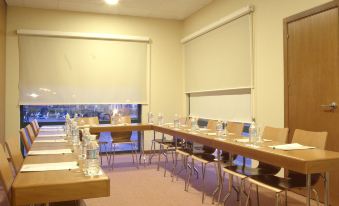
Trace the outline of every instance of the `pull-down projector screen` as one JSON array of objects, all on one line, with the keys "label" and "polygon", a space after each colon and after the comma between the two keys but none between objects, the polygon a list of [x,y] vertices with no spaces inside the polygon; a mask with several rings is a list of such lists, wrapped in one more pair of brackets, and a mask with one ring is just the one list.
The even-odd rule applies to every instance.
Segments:
[{"label": "pull-down projector screen", "polygon": [[68,38],[59,37],[31,36],[19,35],[20,81],[19,85],[20,91],[20,105],[48,104],[71,104],[132,103],[147,104],[147,77],[148,73],[147,68],[147,42],[140,42],[94,39]]},{"label": "pull-down projector screen", "polygon": [[206,91],[224,90],[229,88],[250,87],[251,85],[251,62],[250,53],[251,49],[250,36],[250,26],[249,15],[245,15],[237,19],[198,37],[184,44],[185,77],[186,81],[186,93]]}]

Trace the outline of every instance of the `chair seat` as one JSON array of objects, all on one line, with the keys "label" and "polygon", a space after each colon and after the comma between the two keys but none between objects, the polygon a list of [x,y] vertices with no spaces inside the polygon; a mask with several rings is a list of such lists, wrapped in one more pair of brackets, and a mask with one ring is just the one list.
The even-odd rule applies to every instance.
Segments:
[{"label": "chair seat", "polygon": [[179,148],[178,147],[177,152],[185,155],[191,155],[192,153],[192,149],[188,148]]},{"label": "chair seat", "polygon": [[233,165],[231,166],[227,166],[226,165],[225,170],[232,171],[239,174],[247,176],[251,176],[266,175],[273,175],[277,173],[276,169],[266,168],[262,168],[256,167],[258,168],[245,167],[237,165]]},{"label": "chair seat", "polygon": [[[251,179],[255,180],[262,183],[284,190],[290,189],[293,188],[297,188],[306,187],[306,176],[302,174],[296,173],[294,174],[296,175],[289,175],[289,178],[283,178],[272,175],[265,175],[251,176]],[[319,178],[319,174],[315,174],[311,176],[311,185],[315,184]]]},{"label": "chair seat", "polygon": [[215,156],[209,153],[196,153],[192,155],[192,158],[197,159],[195,160],[206,162],[206,163],[209,162],[215,162]]}]

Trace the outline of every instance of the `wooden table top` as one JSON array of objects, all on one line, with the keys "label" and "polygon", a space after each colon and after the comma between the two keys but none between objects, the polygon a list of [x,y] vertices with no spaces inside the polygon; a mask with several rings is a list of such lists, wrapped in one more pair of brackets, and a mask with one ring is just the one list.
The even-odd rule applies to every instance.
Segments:
[{"label": "wooden table top", "polygon": [[215,148],[261,161],[270,164],[274,165],[306,174],[327,172],[332,171],[339,171],[339,152],[336,152],[319,149],[298,150],[288,151],[273,149],[267,146],[282,144],[281,142],[265,142],[261,144],[259,148],[251,147],[244,143],[235,142],[234,139],[240,137],[229,137],[224,140],[219,139],[214,136],[212,136],[202,133],[193,134],[184,129],[177,130],[167,125],[160,126],[153,124],[140,124],[118,125],[113,125],[108,124],[104,125],[90,125],[90,131],[94,133],[104,132],[137,131],[151,130],[182,138]]},{"label": "wooden table top", "polygon": [[[110,181],[107,175],[104,174],[96,177],[86,177],[82,172],[82,168],[74,170],[48,171],[40,172],[20,172],[16,177],[12,187],[12,205],[26,205],[36,203],[41,203],[63,201],[110,196]],[[47,155],[27,156],[24,161],[24,164],[45,163],[76,161],[78,161],[78,155],[75,150],[73,154],[53,155]],[[73,146],[66,143],[45,143],[35,142],[32,146],[31,150],[54,149],[67,149],[65,148],[73,149]],[[37,137],[37,139],[48,139],[45,137]],[[48,132],[52,134],[56,132]]]}]

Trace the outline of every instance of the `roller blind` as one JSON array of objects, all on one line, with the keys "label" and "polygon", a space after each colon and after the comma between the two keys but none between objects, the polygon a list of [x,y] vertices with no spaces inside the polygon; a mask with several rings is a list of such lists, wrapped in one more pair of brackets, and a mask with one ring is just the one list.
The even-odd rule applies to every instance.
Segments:
[{"label": "roller blind", "polygon": [[104,103],[138,103],[143,104],[147,103],[147,77],[148,73],[147,68],[147,42],[141,42],[123,41],[107,40],[52,37],[19,35],[19,42],[20,74],[19,84],[21,105],[47,104],[89,104],[93,103],[97,104]]},{"label": "roller blind", "polygon": [[251,60],[250,53],[251,49],[250,36],[250,15],[245,15],[222,26],[198,37],[184,44],[184,49],[186,93],[189,93],[199,91],[205,91],[222,90],[230,88],[247,87],[251,87]]}]

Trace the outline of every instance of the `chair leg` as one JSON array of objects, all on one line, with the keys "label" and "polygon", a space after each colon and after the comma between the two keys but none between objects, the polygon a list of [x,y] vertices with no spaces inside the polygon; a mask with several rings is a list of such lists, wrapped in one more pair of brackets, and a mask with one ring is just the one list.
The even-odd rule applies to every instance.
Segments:
[{"label": "chair leg", "polygon": [[164,169],[164,177],[166,177],[167,169],[168,157],[167,153],[167,149],[164,149],[165,160]]},{"label": "chair leg", "polygon": [[228,173],[229,177],[228,191],[223,200],[224,204],[226,204],[226,202],[230,196],[233,188],[233,175],[229,174]]},{"label": "chair leg", "polygon": [[114,167],[115,153],[116,145],[113,143],[112,146],[113,146],[113,150],[112,163],[112,169],[113,171]]},{"label": "chair leg", "polygon": [[172,183],[174,181],[175,173],[177,165],[177,160],[178,154],[175,150],[174,153],[175,151],[175,155],[174,159],[175,157],[174,163],[172,169]]},{"label": "chair leg", "polygon": [[205,195],[205,176],[206,168],[207,164],[202,163],[202,203],[204,203]]},{"label": "chair leg", "polygon": [[320,205],[319,201],[320,203],[319,198],[319,196],[317,191],[313,188],[312,191],[314,192],[317,203],[317,206],[318,206]]},{"label": "chair leg", "polygon": [[[250,202],[250,198],[252,187],[252,182],[251,184],[250,182],[248,195],[246,201],[246,206],[248,206]],[[259,205],[258,204],[258,206],[259,206]]]},{"label": "chair leg", "polygon": [[275,206],[279,206],[279,201],[280,203],[279,199],[280,201],[280,193],[276,193],[275,196]]},{"label": "chair leg", "polygon": [[162,149],[162,145],[160,145],[158,155],[158,160],[157,171],[161,170],[160,169],[160,164]]},{"label": "chair leg", "polygon": [[139,162],[140,164],[142,163],[138,161],[138,154],[137,149],[138,151],[137,143],[136,142],[132,144],[134,145],[135,156],[137,164],[137,169],[139,169]]},{"label": "chair leg", "polygon": [[[131,145],[131,153],[133,165],[135,162],[134,158],[135,152],[134,144],[133,143],[129,144]],[[137,161],[137,156],[136,159]]]},{"label": "chair leg", "polygon": [[259,188],[257,184],[256,187],[256,191],[257,201],[257,205],[259,206],[260,205],[259,192]]},{"label": "chair leg", "polygon": [[187,182],[186,191],[188,191],[190,184],[190,179],[192,175],[194,168],[193,170],[194,166],[194,160],[192,157],[192,164],[188,177]]}]

